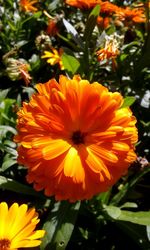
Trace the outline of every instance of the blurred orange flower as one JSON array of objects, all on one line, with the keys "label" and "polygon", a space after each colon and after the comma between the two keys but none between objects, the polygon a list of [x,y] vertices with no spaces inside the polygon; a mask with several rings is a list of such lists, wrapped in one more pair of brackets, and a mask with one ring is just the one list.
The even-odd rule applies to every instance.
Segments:
[{"label": "blurred orange flower", "polygon": [[48,22],[48,25],[46,31],[48,35],[53,36],[54,36],[58,33],[57,20],[55,19],[50,18]]},{"label": "blurred orange flower", "polygon": [[20,78],[23,79],[26,85],[27,86],[28,86],[32,78],[29,73],[28,71],[29,69],[29,65],[27,64],[20,64],[19,66],[18,64],[18,69],[20,72]]},{"label": "blurred orange flower", "polygon": [[104,17],[98,16],[97,21],[98,26],[102,28],[102,29],[106,29],[110,26],[111,20],[111,18],[109,17]]},{"label": "blurred orange flower", "polygon": [[119,8],[118,6],[114,4],[109,2],[110,1],[104,1],[106,2],[101,2],[100,7],[101,5],[100,13],[103,14],[101,13],[108,15],[112,15],[112,14],[117,12]]},{"label": "blurred orange flower", "polygon": [[34,6],[32,6],[38,2],[38,0],[20,0],[19,3],[23,11],[30,12],[35,12],[39,10]]},{"label": "blurred orange flower", "polygon": [[52,65],[59,64],[61,70],[64,70],[64,67],[62,62],[61,57],[63,53],[63,49],[60,48],[58,52],[55,48],[51,47],[53,48],[51,48],[52,52],[48,51],[44,51],[45,54],[40,58],[49,58],[47,59],[47,63],[48,63]]},{"label": "blurred orange flower", "polygon": [[98,4],[101,4],[102,1],[100,0],[66,0],[66,4],[68,4],[68,5],[82,9],[83,8],[90,8],[94,7]]},{"label": "blurred orange flower", "polygon": [[29,103],[24,103],[22,108],[18,113],[18,135],[15,136],[15,141],[19,143],[18,152],[18,161],[28,168],[27,182],[34,183],[34,188],[38,191],[44,189],[45,195],[50,196],[54,195],[57,200],[68,200],[72,202],[78,200],[89,199],[95,194],[108,190],[127,170],[130,164],[136,159],[136,155],[134,151],[134,145],[137,141],[137,130],[135,126],[136,120],[129,108],[121,108],[123,101],[122,96],[117,92],[109,92],[108,89],[97,82],[90,84],[87,80],[83,80],[77,75],[70,79],[61,75],[58,83],[55,79],[49,80],[46,84],[36,84],[37,93],[33,95]]},{"label": "blurred orange flower", "polygon": [[118,9],[118,13],[117,11],[116,15],[120,21],[121,21],[128,25],[131,21],[135,23],[142,23],[146,21],[146,17],[144,13],[144,8],[135,8],[133,9],[129,7],[125,7],[127,8],[122,8]]},{"label": "blurred orange flower", "polygon": [[44,235],[45,234],[45,230],[37,230],[35,231],[36,226],[39,222],[38,215],[35,210],[34,208],[28,209],[28,207],[25,203],[19,206],[18,203],[13,203],[11,207],[9,209],[6,202],[1,202],[0,205],[0,250],[16,250],[22,248],[26,248],[39,246],[41,243],[41,239]]}]

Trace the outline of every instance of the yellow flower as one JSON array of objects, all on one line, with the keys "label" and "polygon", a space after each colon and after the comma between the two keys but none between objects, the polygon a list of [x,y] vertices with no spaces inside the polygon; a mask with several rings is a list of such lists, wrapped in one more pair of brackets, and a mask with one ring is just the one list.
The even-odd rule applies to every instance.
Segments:
[{"label": "yellow flower", "polygon": [[97,82],[90,84],[87,80],[83,80],[77,75],[70,79],[61,75],[58,83],[55,79],[49,80],[46,84],[36,84],[37,93],[33,95],[29,103],[24,103],[22,108],[18,113],[18,135],[15,136],[15,141],[19,143],[18,152],[18,161],[28,168],[27,182],[34,184],[34,188],[38,191],[44,189],[46,195],[50,196],[55,195],[56,200],[69,200],[73,202],[77,200],[89,199],[94,195],[107,190],[126,172],[129,166],[136,158],[134,151],[134,145],[137,141],[137,130],[135,126],[136,120],[129,108],[121,108],[123,101],[123,97],[117,92],[111,93],[108,89]]},{"label": "yellow flower", "polygon": [[45,55],[44,55],[40,58],[49,58],[47,59],[47,63],[48,63],[52,65],[59,64],[61,70],[64,70],[64,67],[62,62],[61,57],[63,53],[63,49],[60,48],[58,52],[55,48],[51,48],[52,52],[48,51],[44,51]]},{"label": "yellow flower", "polygon": [[39,1],[37,0],[20,0],[19,4],[20,4],[22,10],[26,12],[35,12],[39,10],[34,6],[33,5]]},{"label": "yellow flower", "polygon": [[27,247],[32,247],[39,246],[41,243],[40,237],[41,238],[44,236],[45,232],[44,230],[38,230],[34,231],[34,230],[36,226],[39,221],[38,216],[34,208],[28,209],[28,207],[25,203],[19,206],[16,202],[8,209],[8,207],[7,203],[1,201],[0,206],[0,250],[17,250],[18,248]]}]

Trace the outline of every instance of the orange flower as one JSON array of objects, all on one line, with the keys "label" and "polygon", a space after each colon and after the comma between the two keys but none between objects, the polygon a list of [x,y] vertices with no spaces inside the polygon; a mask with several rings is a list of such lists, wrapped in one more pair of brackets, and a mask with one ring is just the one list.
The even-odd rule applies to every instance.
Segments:
[{"label": "orange flower", "polygon": [[23,11],[28,12],[35,12],[39,10],[34,6],[33,5],[39,1],[37,0],[20,0],[19,3]]},{"label": "orange flower", "polygon": [[144,13],[144,9],[142,8],[136,8],[132,9],[129,7],[125,7],[127,8],[122,8],[118,9],[118,13],[117,11],[116,16],[117,16],[119,20],[123,21],[124,23],[128,25],[131,21],[135,23],[142,23],[146,21],[146,18]]},{"label": "orange flower", "polygon": [[62,62],[61,57],[63,53],[63,49],[60,48],[58,52],[55,48],[51,48],[52,52],[48,51],[44,51],[45,55],[44,55],[40,58],[49,58],[47,59],[47,63],[48,63],[52,65],[54,65],[58,63],[60,67],[61,70],[64,70],[64,67]]},{"label": "orange flower", "polygon": [[32,78],[28,72],[29,66],[28,64],[22,64],[18,65],[18,68],[20,72],[20,79],[21,77],[24,81],[26,85],[27,86],[28,86]]},{"label": "orange flower", "polygon": [[117,12],[119,8],[118,6],[114,4],[107,1],[105,2],[103,2],[99,5],[101,6],[100,13],[103,14],[101,13],[108,15],[112,15],[112,14]]},{"label": "orange flower", "polygon": [[102,1],[100,0],[66,0],[66,4],[70,5],[71,6],[76,7],[81,9],[86,8],[92,8],[96,6],[97,4],[101,4]]},{"label": "orange flower", "polygon": [[98,16],[97,21],[97,25],[103,29],[107,29],[110,25],[111,21],[111,18],[109,17],[104,17]]},{"label": "orange flower", "polygon": [[48,35],[53,36],[54,36],[58,33],[57,20],[55,19],[50,18],[48,23],[47,30],[46,31]]},{"label": "orange flower", "polygon": [[79,76],[75,76],[71,79],[61,75],[58,83],[55,79],[51,79],[46,84],[36,84],[37,93],[33,95],[29,103],[24,103],[22,108],[18,113],[18,135],[15,136],[15,141],[19,143],[18,154],[19,154],[18,161],[28,168],[27,182],[34,183],[34,188],[38,191],[44,189],[45,195],[50,196],[54,195],[57,200],[68,200],[72,202],[78,200],[89,199],[95,194],[108,190],[127,170],[129,166],[136,158],[134,151],[134,145],[137,141],[137,130],[135,126],[136,120],[129,108],[121,108],[123,101],[122,96],[117,92],[113,93],[108,91],[108,89],[97,82],[91,84],[86,80],[82,80]]}]

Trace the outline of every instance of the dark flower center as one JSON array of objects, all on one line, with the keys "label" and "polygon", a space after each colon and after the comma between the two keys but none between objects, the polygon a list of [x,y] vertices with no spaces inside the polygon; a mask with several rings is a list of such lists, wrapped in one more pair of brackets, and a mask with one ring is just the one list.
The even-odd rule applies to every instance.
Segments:
[{"label": "dark flower center", "polygon": [[82,132],[78,130],[78,131],[73,132],[71,139],[72,139],[73,143],[77,145],[80,144],[84,144],[85,133],[84,135],[84,133],[80,133]]},{"label": "dark flower center", "polygon": [[0,239],[0,250],[9,250],[10,248],[10,241],[7,239]]}]

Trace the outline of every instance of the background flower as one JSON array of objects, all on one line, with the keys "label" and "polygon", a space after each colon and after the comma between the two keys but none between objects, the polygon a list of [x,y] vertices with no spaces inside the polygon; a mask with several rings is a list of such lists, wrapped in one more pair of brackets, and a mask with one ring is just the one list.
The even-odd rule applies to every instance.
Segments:
[{"label": "background flower", "polygon": [[87,0],[89,1],[83,0],[66,0],[66,4],[67,4],[74,7],[81,8],[81,9],[84,8],[91,8],[96,6],[96,5],[101,3],[103,1],[99,0]]},{"label": "background flower", "polygon": [[22,10],[26,12],[35,12],[39,10],[33,5],[39,2],[37,1],[39,0],[20,0],[19,3]]},{"label": "background flower", "polygon": [[47,58],[47,63],[49,63],[51,65],[59,64],[61,70],[65,69],[64,68],[63,63],[61,57],[63,53],[63,49],[60,48],[59,51],[54,48],[51,48],[52,52],[48,51],[44,51],[44,55],[40,58]]}]

